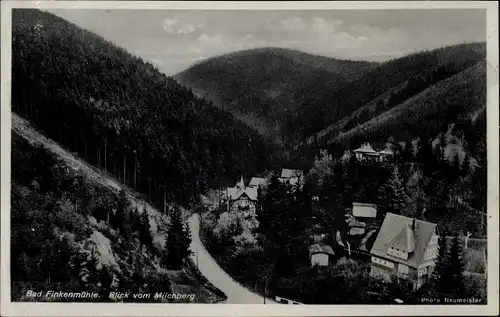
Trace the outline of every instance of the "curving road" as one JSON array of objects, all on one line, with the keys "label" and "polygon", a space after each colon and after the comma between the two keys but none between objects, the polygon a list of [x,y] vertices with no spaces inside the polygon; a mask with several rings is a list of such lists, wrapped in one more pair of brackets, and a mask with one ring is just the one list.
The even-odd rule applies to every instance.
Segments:
[{"label": "curving road", "polygon": [[[264,298],[261,296],[250,291],[238,283],[227,274],[216,262],[205,248],[202,243],[199,236],[199,225],[200,223],[198,214],[194,214],[189,220],[192,241],[190,247],[191,251],[193,252],[192,257],[194,263],[198,263],[199,269],[204,276],[208,279],[208,281],[225,293],[228,299],[223,303],[232,304],[264,304]],[[277,304],[276,302],[266,297],[266,304]]]}]

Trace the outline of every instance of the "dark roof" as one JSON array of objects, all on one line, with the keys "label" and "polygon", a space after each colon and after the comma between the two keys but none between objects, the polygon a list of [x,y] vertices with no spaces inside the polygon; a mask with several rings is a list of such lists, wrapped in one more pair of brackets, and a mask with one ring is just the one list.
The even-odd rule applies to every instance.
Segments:
[{"label": "dark roof", "polygon": [[312,254],[321,253],[325,253],[327,254],[334,255],[334,251],[333,250],[330,246],[326,245],[315,244],[309,246],[309,251],[312,256]]},{"label": "dark roof", "polygon": [[[390,260],[394,262],[402,263],[415,268],[423,261],[423,257],[433,233],[436,231],[436,224],[416,219],[415,220],[415,226],[414,230],[410,230],[414,219],[403,216],[390,213],[387,213],[383,223],[376,239],[370,253],[373,255]],[[411,245],[407,238],[409,233],[413,233],[414,247],[414,251],[409,256],[408,260],[401,259],[387,254],[387,248],[392,244],[412,246]]]},{"label": "dark roof", "polygon": [[364,222],[360,222],[357,221],[349,223],[349,227],[362,227],[362,228],[366,227],[366,223]]}]

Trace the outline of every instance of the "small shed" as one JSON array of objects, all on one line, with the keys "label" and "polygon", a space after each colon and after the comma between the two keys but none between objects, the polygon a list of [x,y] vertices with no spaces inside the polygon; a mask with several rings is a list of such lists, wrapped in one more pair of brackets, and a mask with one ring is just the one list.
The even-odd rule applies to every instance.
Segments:
[{"label": "small shed", "polygon": [[309,253],[311,262],[311,266],[319,265],[320,266],[328,266],[330,262],[330,256],[334,256],[335,254],[331,246],[326,245],[314,244],[309,246]]},{"label": "small shed", "polygon": [[361,235],[365,234],[366,230],[366,223],[356,221],[349,224],[349,234],[352,235]]}]

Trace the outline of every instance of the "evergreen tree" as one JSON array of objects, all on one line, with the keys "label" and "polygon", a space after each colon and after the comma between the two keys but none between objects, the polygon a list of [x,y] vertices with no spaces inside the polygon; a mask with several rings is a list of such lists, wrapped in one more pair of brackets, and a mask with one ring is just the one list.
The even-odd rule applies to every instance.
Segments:
[{"label": "evergreen tree", "polygon": [[438,244],[438,255],[436,259],[435,266],[431,279],[432,290],[435,294],[432,295],[437,296],[442,294],[445,289],[445,278],[448,266],[448,245],[446,237],[446,232],[442,232],[444,233],[439,237]]},{"label": "evergreen tree", "polygon": [[168,227],[168,231],[165,238],[166,240],[166,253],[164,256],[164,264],[167,268],[176,270],[180,269],[183,262],[192,252],[189,250],[191,239],[189,232],[189,228],[183,224],[181,213],[177,208],[171,213],[170,223]]},{"label": "evergreen tree", "polygon": [[403,182],[401,178],[397,167],[395,165],[391,176],[385,184],[380,188],[378,198],[378,203],[381,207],[381,210],[383,214],[388,212],[398,214],[404,213],[409,203],[409,198],[405,191],[405,187]]},{"label": "evergreen tree", "polygon": [[134,209],[130,209],[129,217],[130,221],[130,226],[131,224],[132,231],[136,232],[140,232],[141,228],[141,219],[139,211],[137,207]]},{"label": "evergreen tree", "polygon": [[109,294],[112,288],[111,288],[113,281],[113,277],[114,275],[112,269],[106,266],[103,266],[99,271],[98,269],[98,274],[100,286],[100,291],[101,299],[106,301],[109,300]]},{"label": "evergreen tree", "polygon": [[450,160],[449,164],[446,169],[447,173],[447,177],[448,181],[452,184],[455,184],[458,180],[461,174],[461,166],[459,157],[456,155],[450,158]]},{"label": "evergreen tree", "polygon": [[470,158],[471,157],[467,154],[465,154],[460,167],[460,176],[463,178],[467,177],[471,169]]},{"label": "evergreen tree", "polygon": [[449,199],[448,195],[449,187],[444,180],[442,180],[437,170],[428,180],[424,189],[425,192],[428,197],[429,213],[435,215],[444,216],[447,212],[447,204]]},{"label": "evergreen tree", "polygon": [[150,223],[147,211],[143,209],[139,217],[140,228],[139,229],[139,238],[142,244],[146,246],[151,246],[153,238],[152,239]]},{"label": "evergreen tree", "polygon": [[86,273],[86,288],[89,290],[97,290],[98,288],[97,283],[98,285],[99,279],[99,271],[97,267],[99,263],[95,250],[92,250],[90,256],[87,260],[85,264]]},{"label": "evergreen tree", "polygon": [[113,218],[112,224],[115,228],[123,231],[124,227],[124,224],[128,223],[127,222],[128,210],[129,202],[127,196],[127,195],[124,189],[121,189],[119,193],[118,200],[118,204],[117,206],[115,215],[113,215],[112,220]]},{"label": "evergreen tree", "polygon": [[465,267],[463,256],[463,250],[462,243],[457,235],[452,240],[450,249],[447,269],[445,274],[446,278],[444,282],[446,286],[448,291],[452,294],[456,296],[463,294],[464,290],[463,278],[463,274]]}]

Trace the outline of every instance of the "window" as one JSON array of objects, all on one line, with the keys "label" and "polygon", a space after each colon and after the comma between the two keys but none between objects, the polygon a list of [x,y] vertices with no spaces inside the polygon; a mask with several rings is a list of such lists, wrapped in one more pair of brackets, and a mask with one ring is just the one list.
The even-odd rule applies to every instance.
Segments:
[{"label": "window", "polygon": [[401,264],[399,264],[398,267],[398,272],[402,274],[408,274],[409,272],[409,267],[405,265]]},{"label": "window", "polygon": [[419,268],[418,271],[418,276],[423,276],[427,274],[427,267],[422,267],[424,268]]},{"label": "window", "polygon": [[375,263],[380,264],[382,265],[390,268],[394,268],[394,264],[393,263],[379,258],[373,257],[372,258],[372,262]]}]

